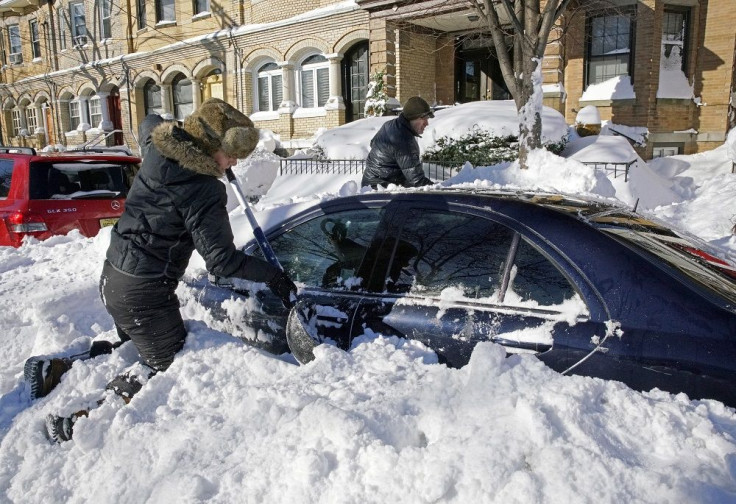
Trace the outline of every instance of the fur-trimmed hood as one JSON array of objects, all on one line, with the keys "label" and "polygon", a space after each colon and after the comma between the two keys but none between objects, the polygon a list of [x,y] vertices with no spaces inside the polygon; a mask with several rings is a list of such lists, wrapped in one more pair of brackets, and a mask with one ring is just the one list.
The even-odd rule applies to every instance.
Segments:
[{"label": "fur-trimmed hood", "polygon": [[151,134],[153,145],[163,156],[174,160],[182,167],[193,172],[218,178],[222,177],[224,173],[212,156],[204,152],[198,145],[193,137],[173,122],[165,122],[155,127]]}]

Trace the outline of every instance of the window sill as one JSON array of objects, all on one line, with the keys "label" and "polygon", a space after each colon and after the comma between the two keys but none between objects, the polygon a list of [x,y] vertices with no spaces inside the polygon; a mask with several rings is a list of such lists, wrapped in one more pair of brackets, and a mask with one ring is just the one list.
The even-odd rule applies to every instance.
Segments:
[{"label": "window sill", "polygon": [[156,23],[156,28],[167,27],[176,25],[176,20],[163,20]]},{"label": "window sill", "polygon": [[258,120],[262,121],[269,120],[278,120],[280,115],[278,111],[259,111],[251,114],[250,119],[254,121]]},{"label": "window sill", "polygon": [[199,13],[193,16],[192,17],[192,21],[198,21],[198,20],[210,18],[212,15],[210,11],[206,11],[206,12]]},{"label": "window sill", "polygon": [[659,105],[678,105],[685,106],[694,105],[693,98],[675,98],[657,97],[655,102]]},{"label": "window sill", "polygon": [[322,117],[327,115],[326,110],[322,107],[311,108],[307,108],[299,107],[293,114],[293,118],[321,117]]},{"label": "window sill", "polygon": [[628,98],[624,99],[615,99],[593,100],[579,100],[579,104],[581,107],[589,105],[597,106],[601,107],[620,106],[634,105],[636,103],[636,99],[632,98]]}]

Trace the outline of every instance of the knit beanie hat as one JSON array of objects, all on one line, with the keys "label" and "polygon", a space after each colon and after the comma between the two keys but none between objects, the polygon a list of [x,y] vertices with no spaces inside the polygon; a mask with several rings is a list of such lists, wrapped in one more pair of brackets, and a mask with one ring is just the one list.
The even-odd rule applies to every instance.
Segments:
[{"label": "knit beanie hat", "polygon": [[412,120],[425,116],[430,118],[434,118],[434,115],[428,103],[420,97],[415,96],[408,99],[401,112],[407,120]]},{"label": "knit beanie hat", "polygon": [[182,126],[184,130],[195,138],[197,145],[210,156],[221,149],[226,155],[239,159],[246,158],[255,148],[259,139],[259,133],[250,119],[231,105],[218,98],[211,98],[204,101],[197,110],[185,119]]}]

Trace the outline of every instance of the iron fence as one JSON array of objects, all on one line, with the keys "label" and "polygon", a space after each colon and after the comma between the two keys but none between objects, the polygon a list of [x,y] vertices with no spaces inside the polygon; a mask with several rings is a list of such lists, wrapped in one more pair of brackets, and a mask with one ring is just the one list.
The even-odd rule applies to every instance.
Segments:
[{"label": "iron fence", "polygon": [[[288,158],[280,160],[279,175],[322,174],[362,174],[365,168],[365,160],[359,159],[321,159],[307,158],[299,159]],[[451,177],[457,173],[464,163],[462,162],[448,161],[441,161],[423,162],[422,165],[426,176],[433,180],[439,181],[443,181]]]},{"label": "iron fence", "polygon": [[[322,174],[362,174],[365,168],[365,160],[359,159],[326,159],[304,158],[298,159],[286,158],[280,160],[279,175]],[[457,174],[464,164],[464,161],[446,160],[436,160],[422,163],[423,170],[426,176],[435,181],[444,181]],[[627,163],[587,162],[582,163],[598,169],[613,172],[614,178],[623,175],[627,183],[629,170],[636,161],[631,161]]]},{"label": "iron fence", "polygon": [[628,182],[628,175],[630,167],[637,161],[633,160],[627,163],[593,162],[583,162],[583,164],[594,167],[595,169],[604,170],[608,172],[613,172],[615,178],[621,175],[625,176],[623,181]]}]

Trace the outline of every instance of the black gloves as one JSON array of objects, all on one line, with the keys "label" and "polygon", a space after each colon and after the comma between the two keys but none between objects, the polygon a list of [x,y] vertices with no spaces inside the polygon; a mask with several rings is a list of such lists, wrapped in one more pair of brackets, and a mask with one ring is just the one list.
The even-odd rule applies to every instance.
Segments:
[{"label": "black gloves", "polygon": [[291,280],[284,272],[280,271],[271,279],[265,283],[270,289],[282,302],[287,309],[289,309],[293,306],[293,302],[296,300],[297,288],[295,284]]}]

